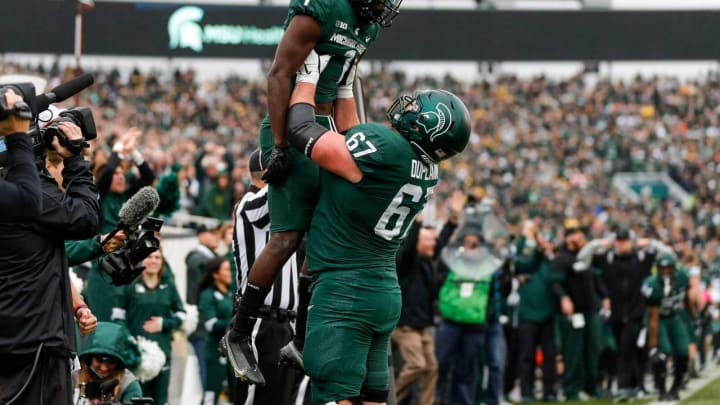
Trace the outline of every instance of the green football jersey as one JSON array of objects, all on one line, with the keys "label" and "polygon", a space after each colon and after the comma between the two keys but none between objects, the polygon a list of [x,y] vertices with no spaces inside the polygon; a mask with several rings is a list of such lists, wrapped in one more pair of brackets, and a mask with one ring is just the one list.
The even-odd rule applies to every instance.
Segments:
[{"label": "green football jersey", "polygon": [[354,184],[329,172],[322,171],[319,200],[314,213],[308,238],[307,255],[310,272],[346,269],[374,271],[385,270],[394,271],[396,252],[410,225],[426,203],[438,181],[439,165],[427,165],[402,136],[382,124],[362,124],[352,128],[346,135],[346,145],[363,174],[362,182]]},{"label": "green football jersey", "polygon": [[646,300],[648,306],[659,306],[661,316],[670,316],[685,310],[685,299],[686,293],[689,287],[689,280],[687,272],[678,268],[671,277],[668,287],[660,275],[653,275],[646,278],[643,284],[641,291]]},{"label": "green football jersey", "polygon": [[336,98],[337,85],[345,80],[350,69],[366,51],[370,44],[377,38],[380,28],[377,23],[361,25],[358,20],[354,11],[347,0],[292,0],[289,7],[289,13],[285,23],[286,28],[293,16],[301,14],[310,16],[318,22],[321,28],[321,38],[315,46],[315,51],[321,55],[332,55],[331,59],[321,75],[317,87],[315,99],[317,103],[332,103]]}]

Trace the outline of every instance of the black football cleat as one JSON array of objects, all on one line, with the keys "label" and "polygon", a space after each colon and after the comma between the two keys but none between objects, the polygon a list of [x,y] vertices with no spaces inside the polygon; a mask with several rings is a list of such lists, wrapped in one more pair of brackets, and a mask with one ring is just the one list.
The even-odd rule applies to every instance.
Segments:
[{"label": "black football cleat", "polygon": [[303,355],[301,351],[297,349],[293,341],[290,341],[289,343],[280,349],[280,364],[288,365],[297,369],[304,372],[304,366]]},{"label": "black football cleat", "polygon": [[220,344],[220,349],[221,353],[225,354],[232,366],[235,377],[240,379],[250,384],[265,385],[265,381],[264,377],[259,369],[250,337],[241,337],[235,338],[231,336],[233,330],[229,330],[221,339]]}]

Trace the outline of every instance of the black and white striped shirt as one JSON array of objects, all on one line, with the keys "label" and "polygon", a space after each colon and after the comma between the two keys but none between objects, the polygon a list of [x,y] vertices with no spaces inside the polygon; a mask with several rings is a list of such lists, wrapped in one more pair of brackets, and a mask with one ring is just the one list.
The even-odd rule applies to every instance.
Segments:
[{"label": "black and white striped shirt", "polygon": [[[237,275],[237,286],[243,293],[247,285],[247,276],[248,272],[270,237],[270,221],[267,194],[268,188],[259,189],[253,186],[235,207],[235,219],[233,241],[233,256],[238,270]],[[298,271],[301,265],[298,261],[297,253],[294,253],[283,267],[281,273],[277,278],[264,302],[265,305],[293,311],[297,310],[297,297]]]}]

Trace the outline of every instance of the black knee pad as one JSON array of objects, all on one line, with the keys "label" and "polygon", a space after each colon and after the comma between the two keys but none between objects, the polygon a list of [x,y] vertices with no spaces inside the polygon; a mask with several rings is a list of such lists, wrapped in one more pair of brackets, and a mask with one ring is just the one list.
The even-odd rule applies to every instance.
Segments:
[{"label": "black knee pad", "polygon": [[387,401],[389,390],[373,390],[363,389],[361,392],[361,397],[363,401],[383,403]]}]

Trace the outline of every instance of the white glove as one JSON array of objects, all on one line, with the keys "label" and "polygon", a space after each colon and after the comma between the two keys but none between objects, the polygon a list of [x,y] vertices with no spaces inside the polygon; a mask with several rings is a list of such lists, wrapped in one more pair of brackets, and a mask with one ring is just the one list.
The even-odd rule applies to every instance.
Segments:
[{"label": "white glove", "polygon": [[319,55],[315,50],[311,50],[305,61],[298,71],[296,77],[296,83],[308,83],[317,84],[321,74],[327,66],[327,65],[332,55]]},{"label": "white glove", "polygon": [[336,91],[336,95],[337,99],[348,99],[354,97],[353,88],[354,82],[356,77],[357,69],[357,62],[349,70],[345,81],[339,84]]}]

